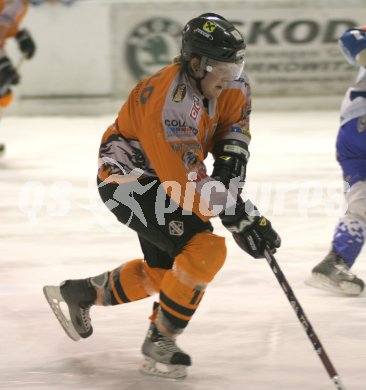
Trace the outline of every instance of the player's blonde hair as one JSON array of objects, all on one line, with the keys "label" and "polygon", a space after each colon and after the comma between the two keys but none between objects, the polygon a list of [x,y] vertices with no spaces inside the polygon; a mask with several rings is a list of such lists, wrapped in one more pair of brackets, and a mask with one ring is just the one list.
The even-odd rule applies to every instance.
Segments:
[{"label": "player's blonde hair", "polygon": [[182,66],[183,65],[183,61],[182,56],[180,53],[179,55],[177,55],[173,58],[172,62],[174,63],[172,64],[178,64]]}]

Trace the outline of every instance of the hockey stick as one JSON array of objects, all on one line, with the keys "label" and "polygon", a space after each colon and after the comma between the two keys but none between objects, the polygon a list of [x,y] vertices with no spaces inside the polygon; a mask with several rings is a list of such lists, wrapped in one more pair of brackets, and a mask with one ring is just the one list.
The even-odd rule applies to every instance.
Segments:
[{"label": "hockey stick", "polygon": [[18,63],[17,63],[15,68],[18,72],[19,71],[23,63],[26,59],[27,58],[25,54],[23,54],[18,61]]},{"label": "hockey stick", "polygon": [[264,252],[265,257],[290,303],[309,338],[314,348],[333,382],[338,390],[346,390],[342,382],[320,341],[313,329],[301,306],[281,269],[272,253],[267,248]]}]

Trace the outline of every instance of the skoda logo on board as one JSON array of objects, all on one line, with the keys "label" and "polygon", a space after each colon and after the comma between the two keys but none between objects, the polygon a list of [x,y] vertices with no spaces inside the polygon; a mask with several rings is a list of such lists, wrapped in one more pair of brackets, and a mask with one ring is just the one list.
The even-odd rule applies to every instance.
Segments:
[{"label": "skoda logo on board", "polygon": [[172,62],[173,57],[180,53],[180,42],[182,26],[176,22],[170,19],[159,17],[155,17],[138,24],[131,32],[127,39],[126,50],[125,56],[129,69],[136,79],[139,80],[152,74]]}]

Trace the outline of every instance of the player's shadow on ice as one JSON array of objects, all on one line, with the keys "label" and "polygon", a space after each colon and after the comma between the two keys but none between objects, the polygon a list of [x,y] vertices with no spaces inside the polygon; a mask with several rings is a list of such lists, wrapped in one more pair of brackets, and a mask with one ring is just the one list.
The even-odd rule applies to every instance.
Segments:
[{"label": "player's shadow on ice", "polygon": [[98,353],[89,352],[73,357],[67,357],[60,359],[49,361],[40,367],[34,368],[26,373],[28,379],[32,378],[30,381],[54,386],[58,389],[71,389],[76,390],[80,389],[99,390],[105,389],[112,390],[138,390],[142,389],[157,390],[194,390],[197,384],[196,380],[189,381],[189,372],[187,378],[178,380],[156,377],[143,374],[139,372],[139,366],[142,360],[141,356],[133,356],[131,351],[122,349],[118,351]]}]

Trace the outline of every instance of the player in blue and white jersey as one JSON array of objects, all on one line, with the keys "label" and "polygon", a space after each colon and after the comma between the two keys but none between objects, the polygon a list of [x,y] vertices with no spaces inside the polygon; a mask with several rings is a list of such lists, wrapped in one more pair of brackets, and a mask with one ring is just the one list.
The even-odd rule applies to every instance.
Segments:
[{"label": "player in blue and white jersey", "polygon": [[340,48],[349,63],[360,68],[354,84],[346,91],[341,107],[340,126],[336,142],[337,158],[343,172],[343,180],[349,184],[350,190],[345,194],[348,207],[344,216],[340,218],[335,230],[330,251],[322,261],[312,269],[312,284],[318,287],[339,292],[350,295],[359,295],[364,289],[364,282],[350,271],[360,253],[365,241],[366,233],[366,26],[349,29],[344,32],[339,39]]}]

